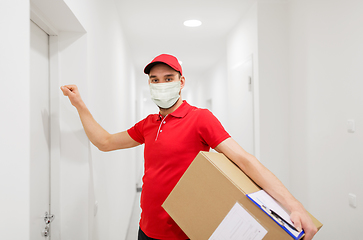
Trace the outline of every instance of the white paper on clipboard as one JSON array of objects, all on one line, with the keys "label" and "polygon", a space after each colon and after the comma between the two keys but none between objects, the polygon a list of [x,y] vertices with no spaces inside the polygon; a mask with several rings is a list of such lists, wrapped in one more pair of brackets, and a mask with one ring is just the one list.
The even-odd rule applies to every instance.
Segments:
[{"label": "white paper on clipboard", "polygon": [[227,215],[220,224],[209,239],[210,240],[242,240],[240,239],[247,240],[262,240],[267,233],[267,230],[253,217],[237,202],[232,208]]},{"label": "white paper on clipboard", "polygon": [[[288,212],[273,198],[266,192],[263,190],[261,190],[254,193],[247,194],[247,197],[251,199],[254,203],[261,207],[262,205],[270,211],[277,213],[278,217],[283,219],[284,221],[289,223],[292,226],[294,226],[293,222],[291,221],[289,212]],[[296,231],[296,230],[292,228],[287,224],[283,224],[285,223],[280,221],[279,225],[284,226],[286,231],[295,238],[299,239],[303,236],[303,232]]]}]

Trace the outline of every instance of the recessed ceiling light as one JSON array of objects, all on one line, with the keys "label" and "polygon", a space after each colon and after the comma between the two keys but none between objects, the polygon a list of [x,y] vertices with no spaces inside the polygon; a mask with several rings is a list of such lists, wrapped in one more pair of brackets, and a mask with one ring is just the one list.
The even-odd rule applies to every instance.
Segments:
[{"label": "recessed ceiling light", "polygon": [[188,27],[197,27],[201,25],[203,23],[199,20],[188,20],[184,22],[184,25]]}]

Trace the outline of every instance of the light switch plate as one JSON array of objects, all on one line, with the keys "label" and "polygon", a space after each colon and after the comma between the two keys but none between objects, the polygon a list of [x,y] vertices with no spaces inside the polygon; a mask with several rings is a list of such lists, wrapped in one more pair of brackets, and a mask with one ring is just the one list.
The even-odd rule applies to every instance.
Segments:
[{"label": "light switch plate", "polygon": [[98,212],[98,201],[95,201],[94,206],[94,216],[96,216]]},{"label": "light switch plate", "polygon": [[357,206],[356,195],[351,193],[350,192],[348,196],[349,200],[349,205],[354,208],[358,207]]},{"label": "light switch plate", "polygon": [[355,123],[354,119],[348,119],[347,124],[349,134],[350,133],[354,133],[355,131]]}]

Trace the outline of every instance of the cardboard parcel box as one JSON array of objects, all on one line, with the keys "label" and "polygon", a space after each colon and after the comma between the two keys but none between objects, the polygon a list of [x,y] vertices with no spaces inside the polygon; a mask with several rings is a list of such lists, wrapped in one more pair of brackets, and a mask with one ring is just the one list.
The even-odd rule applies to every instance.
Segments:
[{"label": "cardboard parcel box", "polygon": [[[288,233],[245,195],[262,190],[232,162],[223,154],[219,153],[205,152],[200,152],[177,184],[163,204],[162,206],[185,233],[192,240],[223,239],[235,239],[227,237],[232,230],[225,229],[225,237],[219,238],[211,238],[212,234],[216,235],[216,230],[223,220],[228,218],[227,217],[237,203],[252,217],[254,222],[265,230],[265,235],[259,239],[268,240],[292,240],[293,238]],[[320,229],[322,225],[317,219],[310,215],[315,225]],[[244,239],[257,239],[259,238],[247,238]]]}]

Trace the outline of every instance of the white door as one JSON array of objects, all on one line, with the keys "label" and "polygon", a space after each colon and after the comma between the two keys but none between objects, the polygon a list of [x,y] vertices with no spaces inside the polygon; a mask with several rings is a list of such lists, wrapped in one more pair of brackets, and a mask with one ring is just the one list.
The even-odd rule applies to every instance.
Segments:
[{"label": "white door", "polygon": [[231,126],[230,134],[246,151],[252,154],[255,154],[254,139],[254,125],[253,90],[253,70],[252,57],[251,57],[243,63],[236,66],[230,72],[230,85],[229,90],[230,98],[231,114],[230,118]]},{"label": "white door", "polygon": [[49,36],[33,22],[30,22],[30,111],[30,127],[31,131],[30,138],[31,154],[30,179],[30,240],[49,239],[41,234],[46,225],[44,219],[45,212],[49,213],[50,207],[50,108],[49,85]]}]

